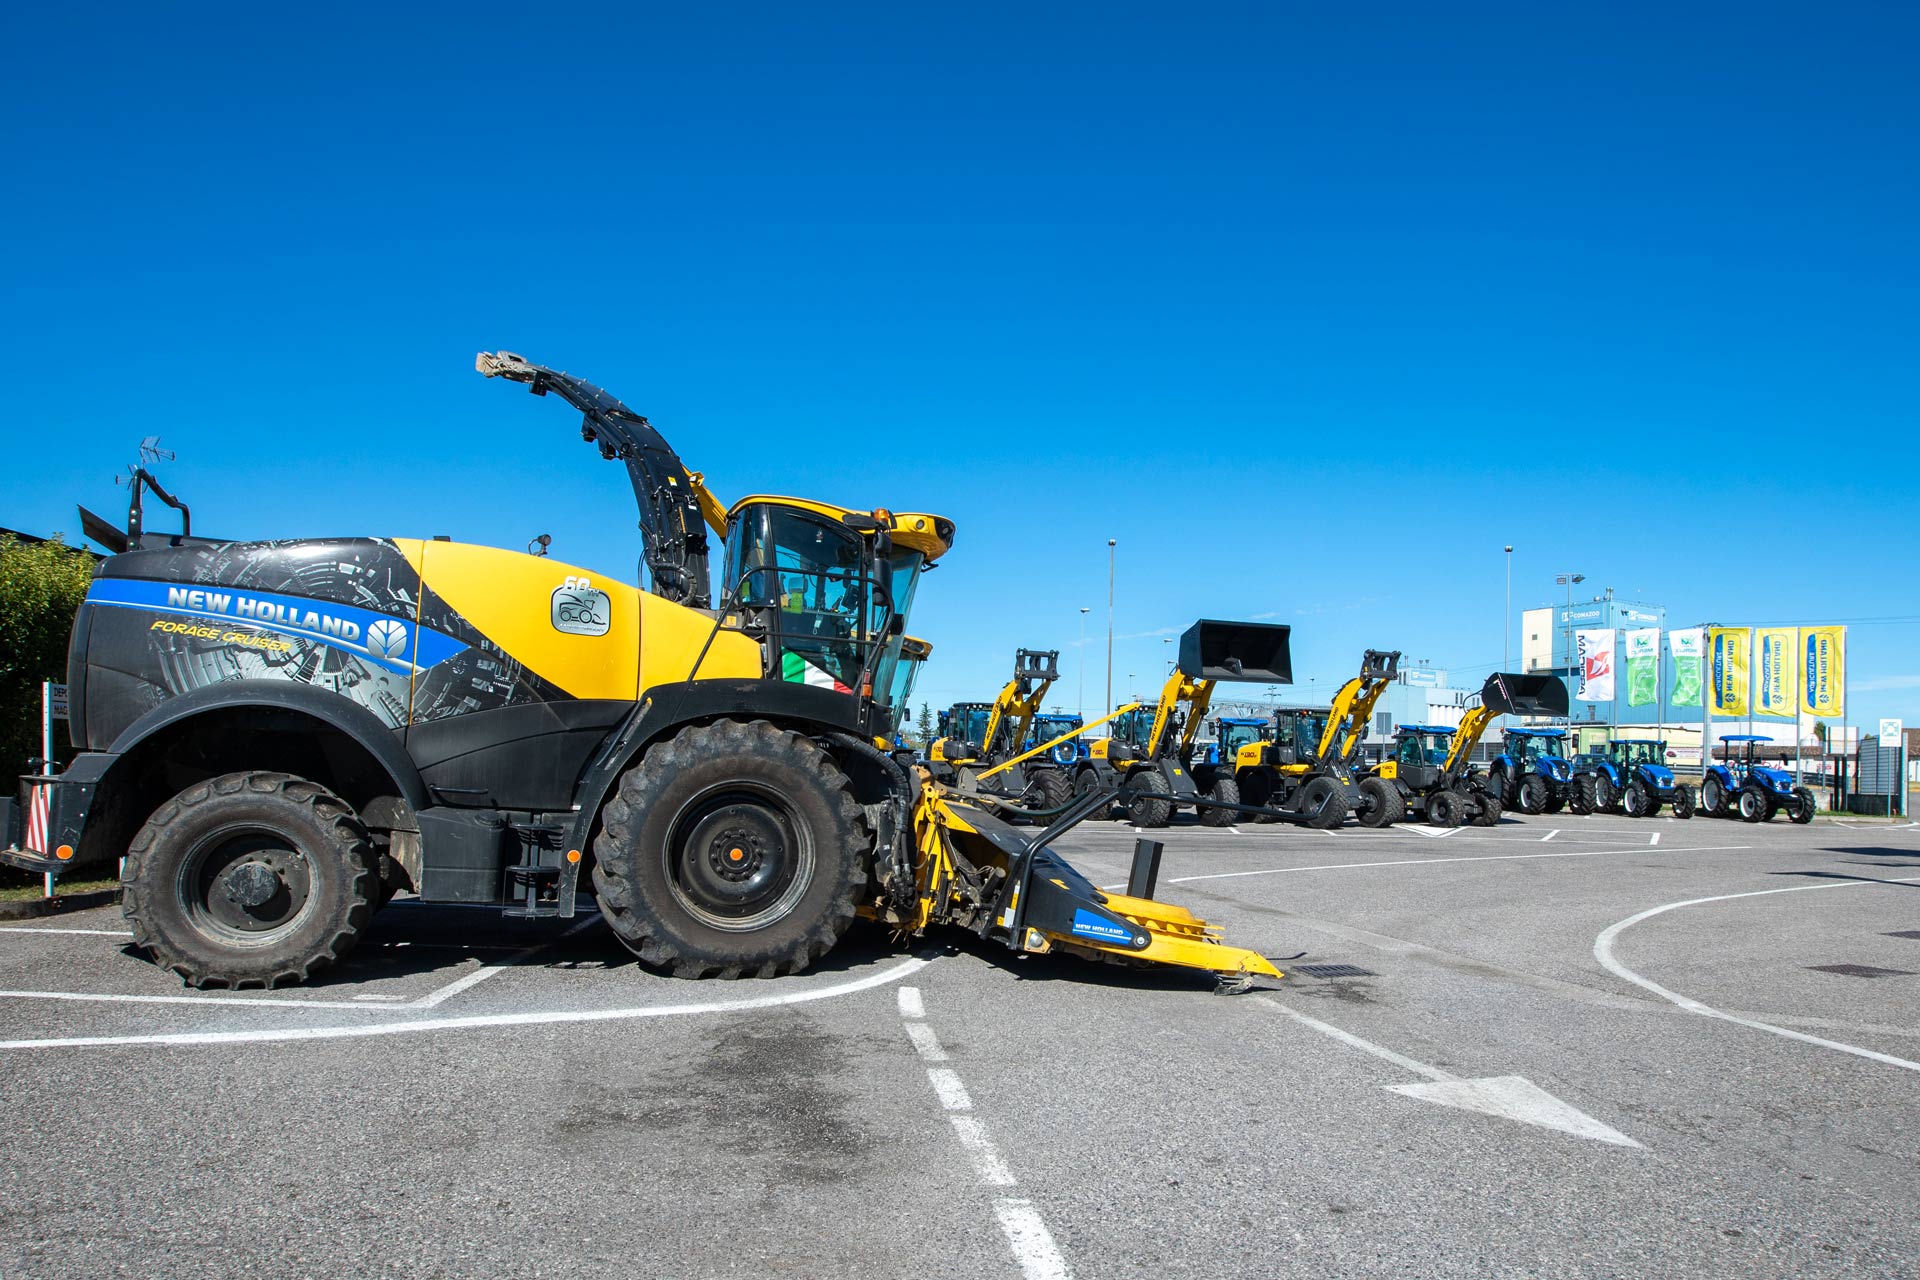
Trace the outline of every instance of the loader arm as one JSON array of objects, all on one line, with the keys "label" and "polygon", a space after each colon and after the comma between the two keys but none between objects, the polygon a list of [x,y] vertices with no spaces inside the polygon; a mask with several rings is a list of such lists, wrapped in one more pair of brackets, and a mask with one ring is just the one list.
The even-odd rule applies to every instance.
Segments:
[{"label": "loader arm", "polygon": [[582,435],[607,459],[624,462],[638,503],[645,561],[653,594],[700,610],[711,607],[709,527],[724,537],[727,525],[725,507],[707,490],[701,474],[689,471],[675,450],[650,422],[603,389],[566,373],[535,365],[512,352],[479,353],[475,368],[484,375],[527,384],[534,395],[556,394],[583,414]]},{"label": "loader arm", "polygon": [[[1147,754],[1150,759],[1161,759],[1167,754],[1165,748],[1170,745],[1166,737],[1173,716],[1182,701],[1192,701],[1203,710],[1215,682],[1211,680],[1194,680],[1176,669],[1163,687],[1155,709],[1155,715],[1147,743]],[[1190,715],[1189,722],[1182,730],[1181,746],[1190,744],[1197,716]]]},{"label": "loader arm", "polygon": [[1468,709],[1454,732],[1448,754],[1442,766],[1443,773],[1450,778],[1459,776],[1464,770],[1465,763],[1486,729],[1497,717],[1497,713],[1490,710],[1483,703]]},{"label": "loader arm", "polygon": [[[1364,736],[1375,705],[1387,686],[1396,677],[1399,651],[1365,650],[1360,675],[1344,684],[1333,701],[1319,748],[1318,757],[1324,763],[1343,763],[1348,760]],[[1332,753],[1337,743],[1338,755]]]}]

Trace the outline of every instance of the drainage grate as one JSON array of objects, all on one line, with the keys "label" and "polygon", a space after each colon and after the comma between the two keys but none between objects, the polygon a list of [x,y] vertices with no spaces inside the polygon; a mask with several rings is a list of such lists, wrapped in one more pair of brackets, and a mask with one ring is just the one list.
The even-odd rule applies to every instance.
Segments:
[{"label": "drainage grate", "polygon": [[1374,972],[1355,965],[1347,964],[1307,964],[1294,966],[1291,971],[1302,975],[1323,978],[1369,976],[1378,976]]},{"label": "drainage grate", "polygon": [[1857,964],[1835,964],[1837,965],[1807,966],[1810,970],[1863,978],[1880,978],[1898,976],[1915,976],[1915,972]]},{"label": "drainage grate", "polygon": [[1886,933],[1884,936],[1914,940],[1920,940],[1920,930],[1904,930]]}]

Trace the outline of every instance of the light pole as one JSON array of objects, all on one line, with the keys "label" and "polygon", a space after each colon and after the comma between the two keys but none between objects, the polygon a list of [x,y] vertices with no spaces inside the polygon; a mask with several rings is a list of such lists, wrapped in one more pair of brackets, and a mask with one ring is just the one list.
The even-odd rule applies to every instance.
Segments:
[{"label": "light pole", "polygon": [[[1168,656],[1165,660],[1166,670],[1164,674],[1170,677],[1174,664],[1174,659]],[[1171,645],[1172,641],[1172,637],[1162,637],[1163,645]]]},{"label": "light pole", "polygon": [[1511,600],[1511,577],[1513,545],[1505,545],[1506,583],[1505,608],[1503,614],[1503,669],[1512,670],[1510,654]]},{"label": "light pole", "polygon": [[1111,715],[1114,708],[1112,693],[1113,644],[1114,632],[1114,572],[1116,539],[1109,538],[1107,543],[1109,550],[1109,619],[1107,645],[1107,683],[1106,714]]},{"label": "light pole", "polygon": [[1077,711],[1084,722],[1084,654],[1086,615],[1090,612],[1090,607],[1080,607],[1078,611],[1080,616],[1080,643],[1077,655],[1077,664],[1079,668],[1079,691]]},{"label": "light pole", "polygon": [[[1571,678],[1576,659],[1574,649],[1571,610],[1572,589],[1574,585],[1585,581],[1584,575],[1577,573],[1564,573],[1555,576],[1556,584],[1566,585],[1566,608],[1563,618],[1566,643],[1567,672]],[[1573,719],[1569,708],[1569,723]],[[1569,693],[1577,693],[1577,686]]]}]

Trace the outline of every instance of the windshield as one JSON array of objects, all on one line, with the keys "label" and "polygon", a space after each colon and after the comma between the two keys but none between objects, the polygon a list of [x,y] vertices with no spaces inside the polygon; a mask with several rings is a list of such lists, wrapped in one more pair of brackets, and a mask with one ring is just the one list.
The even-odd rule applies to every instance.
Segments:
[{"label": "windshield", "polygon": [[1113,721],[1110,735],[1112,739],[1128,743],[1143,750],[1147,744],[1146,740],[1151,732],[1155,712],[1153,708],[1142,707],[1122,714]]},{"label": "windshield", "polygon": [[[768,504],[753,506],[737,516],[728,548],[728,584],[738,590],[741,607],[758,613],[770,630],[778,679],[844,692],[857,691],[874,640],[884,633],[888,612],[883,593],[870,581],[866,540],[849,528],[814,514]],[[907,586],[910,591],[915,573],[907,573]]]},{"label": "windshield", "polygon": [[1530,735],[1516,735],[1507,740],[1507,753],[1517,761],[1531,761],[1547,758],[1558,758],[1561,740]]},{"label": "windshield", "polygon": [[984,742],[991,709],[985,706],[956,707],[949,731],[971,744],[984,748],[990,745]]},{"label": "windshield", "polygon": [[1396,746],[1394,758],[1401,763],[1443,765],[1451,748],[1451,734],[1424,732],[1403,736]]},{"label": "windshield", "polygon": [[1033,729],[1025,746],[1032,747],[1052,740],[1080,728],[1083,724],[1081,717],[1044,715],[1036,718]]},{"label": "windshield", "polygon": [[884,732],[890,734],[898,730],[902,718],[910,702],[912,689],[929,651],[924,643],[901,636],[889,640],[876,671],[876,693],[890,713]]},{"label": "windshield", "polygon": [[1220,748],[1223,757],[1235,756],[1241,747],[1261,740],[1262,724],[1239,724],[1222,721],[1218,727]]},{"label": "windshield", "polygon": [[1617,764],[1629,767],[1636,767],[1642,765],[1664,765],[1664,743],[1642,742],[1623,742],[1614,744],[1614,759]]},{"label": "windshield", "polygon": [[1327,714],[1310,712],[1293,716],[1293,748],[1302,758],[1317,757],[1320,742],[1324,734],[1327,720]]}]

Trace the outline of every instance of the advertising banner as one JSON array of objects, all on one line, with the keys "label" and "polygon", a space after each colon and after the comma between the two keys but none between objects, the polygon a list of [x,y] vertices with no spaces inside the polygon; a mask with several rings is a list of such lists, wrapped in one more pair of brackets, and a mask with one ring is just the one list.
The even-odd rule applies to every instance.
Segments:
[{"label": "advertising banner", "polygon": [[1657,701],[1659,684],[1660,630],[1656,627],[1629,630],[1625,633],[1626,655],[1626,670],[1628,689],[1627,703],[1630,707],[1651,706]]},{"label": "advertising banner", "polygon": [[1711,691],[1711,714],[1718,716],[1742,717],[1750,714],[1750,630],[1746,628],[1708,627],[1708,672]]},{"label": "advertising banner", "polygon": [[1700,627],[1668,632],[1674,670],[1671,705],[1675,707],[1697,707],[1702,705],[1702,685],[1701,668],[1704,651],[1704,631]]},{"label": "advertising banner", "polygon": [[1755,628],[1754,664],[1756,711],[1760,715],[1790,717],[1798,713],[1798,633],[1793,628]]},{"label": "advertising banner", "polygon": [[1808,714],[1821,717],[1843,718],[1846,714],[1844,694],[1846,626],[1825,626],[1805,629],[1802,633],[1803,659],[1802,693],[1804,710]]},{"label": "advertising banner", "polygon": [[1614,629],[1577,630],[1576,641],[1579,665],[1579,686],[1576,696],[1578,700],[1590,702],[1610,702],[1614,697]]}]

